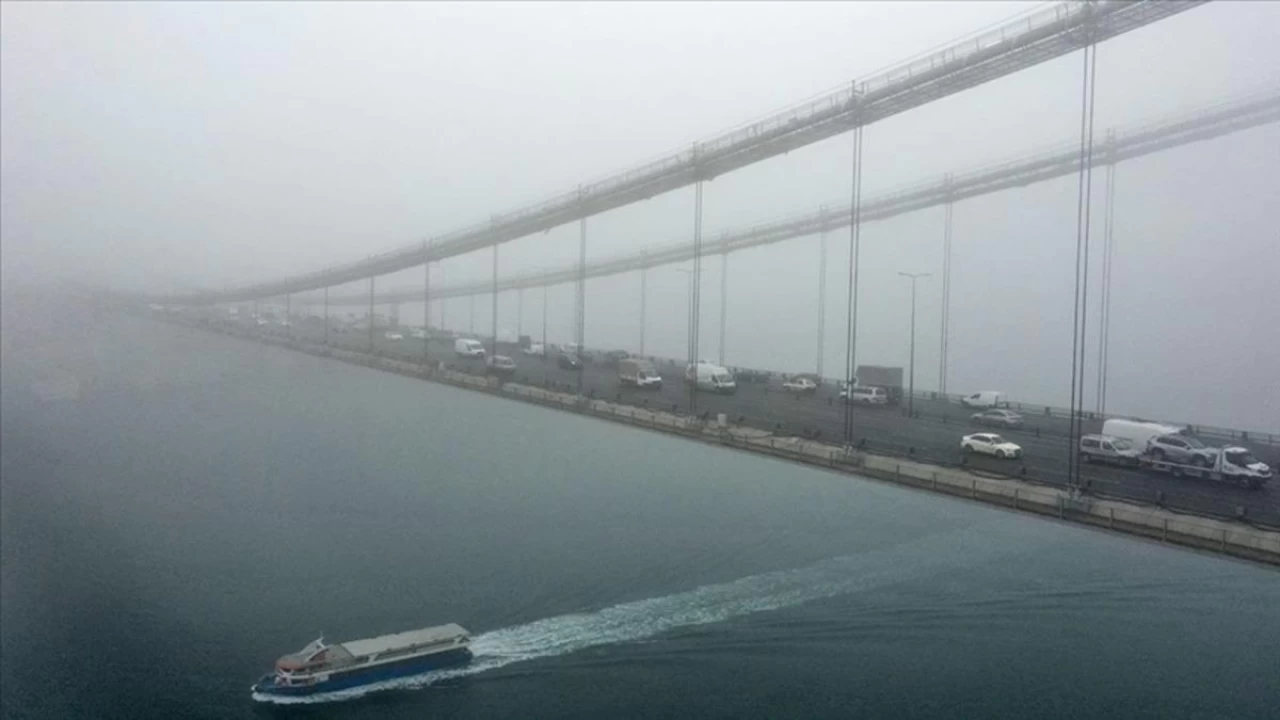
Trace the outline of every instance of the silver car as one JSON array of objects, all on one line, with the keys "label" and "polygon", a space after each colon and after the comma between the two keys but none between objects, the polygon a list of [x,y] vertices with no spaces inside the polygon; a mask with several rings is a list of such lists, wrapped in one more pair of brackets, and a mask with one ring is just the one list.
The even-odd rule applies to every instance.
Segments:
[{"label": "silver car", "polygon": [[1167,434],[1151,438],[1148,442],[1147,451],[1155,461],[1163,461],[1179,464],[1208,466],[1215,462],[1217,451],[1205,445],[1194,437],[1178,434]]},{"label": "silver car", "polygon": [[984,411],[971,415],[971,422],[982,425],[1009,428],[1020,428],[1024,423],[1022,416],[1015,412],[1003,409],[989,409]]}]

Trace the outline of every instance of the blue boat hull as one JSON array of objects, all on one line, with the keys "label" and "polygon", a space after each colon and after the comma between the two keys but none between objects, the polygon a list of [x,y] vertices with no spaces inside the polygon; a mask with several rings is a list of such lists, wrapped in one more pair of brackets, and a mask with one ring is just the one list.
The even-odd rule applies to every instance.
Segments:
[{"label": "blue boat hull", "polygon": [[251,688],[254,693],[271,696],[299,697],[353,688],[402,677],[417,675],[433,670],[461,666],[470,662],[472,655],[468,648],[462,648],[365,668],[357,668],[342,672],[334,672],[328,680],[310,685],[300,685],[284,686],[275,684],[275,675],[265,676]]}]

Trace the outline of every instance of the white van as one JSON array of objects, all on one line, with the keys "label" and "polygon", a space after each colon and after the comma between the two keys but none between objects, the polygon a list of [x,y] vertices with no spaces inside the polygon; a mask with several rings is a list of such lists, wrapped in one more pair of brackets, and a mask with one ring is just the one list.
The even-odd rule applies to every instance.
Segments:
[{"label": "white van", "polygon": [[1003,393],[998,391],[981,391],[962,398],[961,402],[964,406],[976,408],[994,408],[1006,405]]},{"label": "white van", "polygon": [[454,349],[457,356],[467,358],[483,358],[486,353],[483,345],[480,341],[473,339],[460,338],[455,341]]},{"label": "white van", "polygon": [[736,392],[736,382],[734,376],[724,367],[707,362],[701,361],[694,365],[689,365],[686,369],[686,382],[695,384],[698,390],[710,391],[725,394],[732,394]]},{"label": "white van", "polygon": [[1131,443],[1134,449],[1141,453],[1145,453],[1149,441],[1153,438],[1165,435],[1178,434],[1182,432],[1182,428],[1166,424],[1150,422],[1116,419],[1109,419],[1103,422],[1102,434],[1125,439]]},{"label": "white van", "polygon": [[888,403],[888,395],[884,388],[878,387],[857,386],[853,388],[851,393],[846,392],[842,392],[841,396],[850,402],[854,403],[876,405],[884,405]]}]

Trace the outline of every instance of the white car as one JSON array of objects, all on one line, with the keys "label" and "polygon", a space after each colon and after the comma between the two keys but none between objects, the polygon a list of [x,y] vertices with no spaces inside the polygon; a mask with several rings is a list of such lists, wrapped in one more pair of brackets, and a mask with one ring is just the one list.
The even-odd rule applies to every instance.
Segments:
[{"label": "white car", "polygon": [[840,399],[856,404],[881,405],[887,405],[888,401],[888,394],[883,388],[877,387],[855,386],[851,391],[847,388],[840,393]]},{"label": "white car", "polygon": [[528,356],[540,356],[545,354],[544,347],[541,343],[534,343],[522,349],[522,353]]},{"label": "white car", "polygon": [[486,359],[486,366],[492,372],[498,374],[513,374],[516,370],[516,364],[510,357],[502,355],[495,355]]},{"label": "white car", "polygon": [[817,388],[817,384],[812,380],[808,378],[796,378],[782,384],[783,389],[788,392],[792,392],[800,394],[815,392]]},{"label": "white car", "polygon": [[414,339],[429,339],[426,331],[422,329],[413,329],[411,332],[411,337]]},{"label": "white car", "polygon": [[1022,448],[1017,444],[1010,442],[995,434],[985,433],[978,433],[964,436],[961,441],[961,449],[965,454],[980,453],[990,455],[1003,459],[1019,458],[1022,454]]},{"label": "white car", "polygon": [[391,331],[385,333],[385,339],[390,340],[396,341],[405,339],[403,335],[397,332],[389,332]]}]

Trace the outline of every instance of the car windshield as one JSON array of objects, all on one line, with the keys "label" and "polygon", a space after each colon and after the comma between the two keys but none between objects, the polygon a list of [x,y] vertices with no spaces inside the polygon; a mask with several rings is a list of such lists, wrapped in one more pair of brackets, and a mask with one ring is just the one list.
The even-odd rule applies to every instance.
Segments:
[{"label": "car windshield", "polygon": [[1129,440],[1121,438],[1116,438],[1109,441],[1114,449],[1123,451],[1132,449],[1133,445]]},{"label": "car windshield", "polygon": [[1260,462],[1257,458],[1247,451],[1239,450],[1229,451],[1225,453],[1225,458],[1230,464],[1242,467],[1246,467],[1253,464]]},{"label": "car windshield", "polygon": [[997,444],[1004,443],[1006,442],[1001,436],[995,435],[989,435],[989,442]]},{"label": "car windshield", "polygon": [[1183,440],[1191,447],[1201,449],[1209,447],[1196,438],[1189,436],[1178,436]]}]

